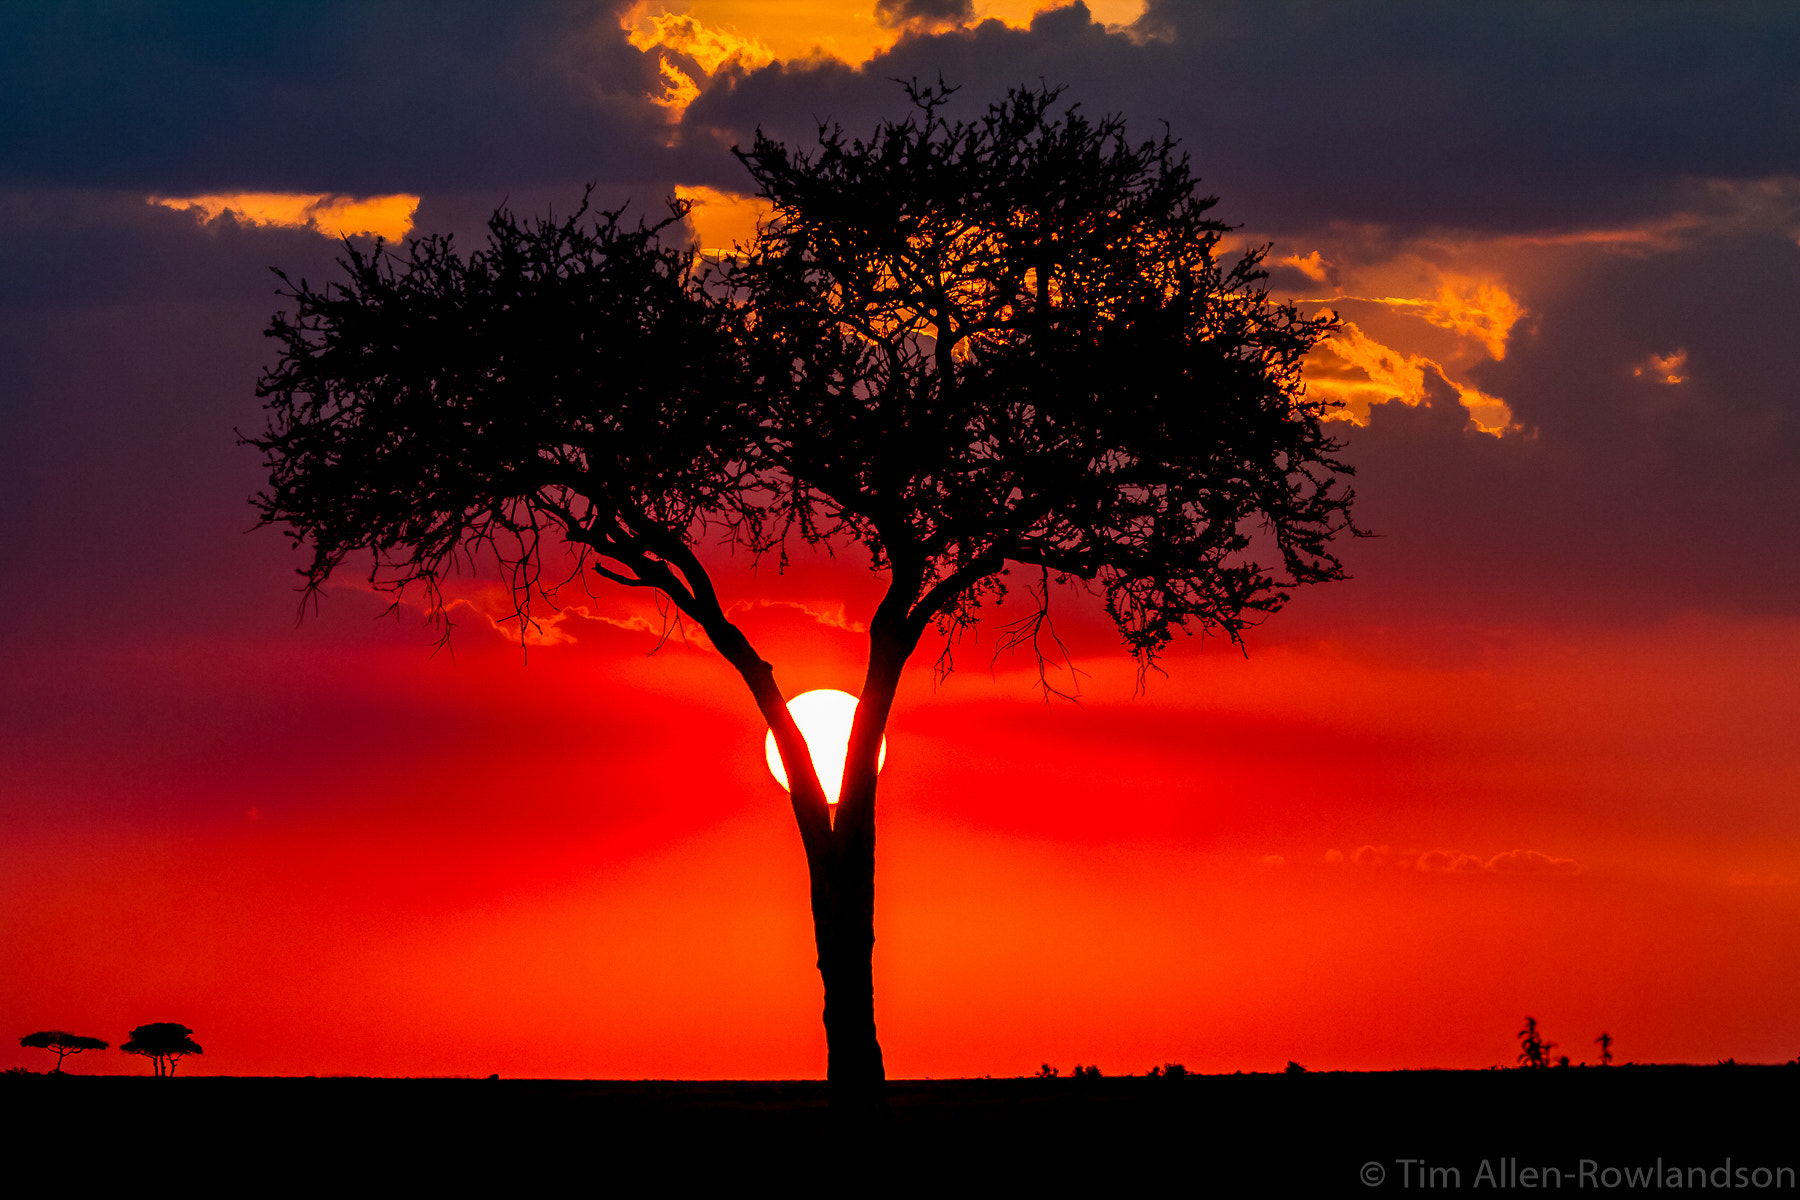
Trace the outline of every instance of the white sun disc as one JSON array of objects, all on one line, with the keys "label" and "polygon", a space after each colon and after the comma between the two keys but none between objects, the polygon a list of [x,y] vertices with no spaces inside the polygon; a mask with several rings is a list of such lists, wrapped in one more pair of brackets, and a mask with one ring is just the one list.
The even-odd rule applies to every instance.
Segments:
[{"label": "white sun disc", "polygon": [[[798,695],[786,705],[806,741],[828,803],[837,803],[857,701],[856,697],[835,689],[818,689]],[[765,737],[765,756],[769,770],[785,790],[790,786],[771,730]],[[887,744],[884,736],[878,755],[877,771],[885,764]]]}]

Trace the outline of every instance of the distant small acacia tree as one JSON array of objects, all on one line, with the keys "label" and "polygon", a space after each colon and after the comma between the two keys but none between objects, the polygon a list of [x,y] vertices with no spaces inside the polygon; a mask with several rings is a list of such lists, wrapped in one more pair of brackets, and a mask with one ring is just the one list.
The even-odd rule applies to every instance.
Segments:
[{"label": "distant small acacia tree", "polygon": [[[497,212],[485,247],[463,258],[443,236],[412,241],[405,256],[348,248],[347,283],[287,286],[294,311],[272,322],[281,358],[258,384],[270,415],[266,433],[244,439],[264,452],[271,486],[254,500],[265,523],[284,525],[311,553],[304,586],[312,597],[351,555],[369,555],[371,584],[395,595],[414,587],[441,613],[440,582],[478,551],[492,551],[509,578],[519,620],[560,569],[545,547],[560,539],[596,577],[661,594],[741,676],[775,739],[808,865],[833,1101],[877,1094],[885,1075],[872,1006],[875,804],[879,750],[905,664],[934,627],[954,641],[1021,571],[1030,599],[1006,640],[1041,652],[1053,583],[1095,592],[1142,669],[1183,629],[1218,630],[1232,639],[1281,607],[1293,587],[1343,577],[1327,543],[1350,527],[1348,470],[1322,425],[1331,405],[1303,394],[1301,360],[1333,324],[1269,299],[1259,249],[1222,264],[1220,224],[1172,138],[1132,145],[1116,117],[1093,122],[1051,88],[1014,91],[973,122],[949,122],[943,85],[909,90],[915,111],[861,141],[822,127],[816,149],[796,153],[761,135],[739,155],[771,211],[754,244],[703,277],[693,256],[658,243],[671,221],[628,229],[614,213],[526,223]],[[728,614],[700,552],[706,542],[781,557],[792,544],[860,546],[888,584],[868,623],[868,660],[836,805],[831,805],[771,665]]]},{"label": "distant small acacia tree", "polygon": [[57,1063],[53,1069],[55,1073],[61,1073],[64,1058],[88,1050],[105,1050],[111,1044],[101,1039],[73,1034],[66,1031],[55,1030],[35,1032],[20,1038],[20,1046],[28,1048],[40,1048],[54,1051],[57,1055]]},{"label": "distant small acacia tree", "polygon": [[147,1057],[154,1062],[156,1076],[172,1076],[180,1059],[186,1056],[203,1054],[203,1048],[192,1039],[193,1030],[179,1023],[150,1023],[133,1029],[129,1040],[119,1047],[122,1052]]},{"label": "distant small acacia tree", "polygon": [[1600,1066],[1610,1066],[1613,1061],[1611,1046],[1614,1040],[1610,1033],[1604,1031],[1594,1040],[1601,1048]]},{"label": "distant small acacia tree", "polygon": [[1555,1048],[1556,1043],[1544,1040],[1538,1032],[1536,1018],[1527,1016],[1525,1026],[1518,1034],[1521,1044],[1521,1051],[1517,1059],[1522,1066],[1534,1069],[1544,1069],[1550,1067],[1551,1061],[1550,1051]]}]

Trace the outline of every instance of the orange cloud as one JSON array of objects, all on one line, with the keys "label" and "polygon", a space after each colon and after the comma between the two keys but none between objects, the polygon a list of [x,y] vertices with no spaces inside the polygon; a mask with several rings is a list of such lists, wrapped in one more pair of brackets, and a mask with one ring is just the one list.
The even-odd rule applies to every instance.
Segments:
[{"label": "orange cloud", "polygon": [[1330,264],[1323,259],[1319,251],[1315,249],[1303,258],[1297,253],[1278,260],[1283,265],[1292,266],[1316,282],[1323,283],[1327,281]]},{"label": "orange cloud", "polygon": [[685,55],[709,75],[735,59],[750,68],[778,60],[797,60],[822,52],[856,64],[893,44],[897,34],[881,27],[874,17],[874,5],[846,5],[815,0],[639,0],[620,17],[633,45],[645,51],[660,47]]},{"label": "orange cloud", "polygon": [[[1071,0],[975,0],[975,21],[995,19],[1015,28],[1027,28],[1032,18],[1042,12],[1070,6]],[[1094,21],[1115,30],[1129,26],[1140,18],[1148,6],[1146,0],[1086,0],[1086,5]]]},{"label": "orange cloud", "polygon": [[1536,874],[1567,875],[1580,874],[1583,868],[1573,859],[1555,857],[1535,850],[1514,850],[1493,856],[1482,866],[1485,871],[1509,874]]},{"label": "orange cloud", "polygon": [[1484,868],[1483,860],[1476,856],[1453,850],[1434,849],[1421,854],[1414,864],[1417,870],[1424,872],[1453,873],[1480,870]]},{"label": "orange cloud", "polygon": [[[1324,302],[1361,301],[1412,312],[1432,324],[1477,341],[1494,360],[1505,358],[1507,340],[1513,327],[1526,315],[1525,310],[1503,286],[1493,281],[1445,275],[1435,298],[1340,296]],[[1293,264],[1307,270],[1298,259]]]},{"label": "orange cloud", "polygon": [[665,83],[665,92],[659,97],[654,98],[656,103],[680,113],[699,96],[700,88],[688,74],[665,57],[658,66]]},{"label": "orange cloud", "polygon": [[1395,401],[1415,407],[1426,402],[1428,381],[1435,376],[1453,389],[1475,425],[1484,433],[1498,435],[1516,427],[1509,406],[1501,399],[1450,378],[1440,363],[1421,355],[1404,353],[1373,339],[1354,323],[1346,322],[1338,332],[1325,339],[1307,362],[1306,379],[1309,392],[1341,405],[1335,416],[1359,425],[1367,424],[1372,405]]},{"label": "orange cloud", "polygon": [[678,113],[699,96],[701,85],[688,70],[689,64],[696,66],[704,79],[728,65],[750,70],[774,61],[777,55],[758,37],[740,33],[737,27],[700,20],[690,11],[671,11],[668,6],[641,0],[622,15],[621,24],[628,31],[630,44],[643,52],[661,51],[659,67],[666,90],[655,102]]},{"label": "orange cloud", "polygon": [[[1484,873],[1518,875],[1572,875],[1581,873],[1584,869],[1576,860],[1553,856],[1536,850],[1516,849],[1486,858],[1451,849],[1433,849],[1424,851],[1396,850],[1388,845],[1364,845],[1348,856],[1348,861],[1358,866],[1383,867],[1432,873]],[[1328,862],[1344,862],[1346,857],[1336,850],[1327,853]]]},{"label": "orange cloud", "polygon": [[730,192],[704,186],[676,185],[675,192],[678,199],[692,201],[694,206],[687,219],[697,235],[703,255],[729,253],[735,246],[751,244],[755,239],[759,222],[769,216],[769,205],[761,197]]},{"label": "orange cloud", "polygon": [[820,625],[852,633],[867,633],[867,625],[850,617],[845,603],[841,601],[829,604],[811,604],[801,601],[762,598],[752,601],[739,601],[728,606],[727,615],[762,608],[778,607],[796,611]]},{"label": "orange cloud", "polygon": [[[332,589],[376,596],[436,627],[442,622],[460,646],[467,630],[488,630],[504,641],[530,649],[592,642],[598,626],[650,636],[649,653],[672,641],[706,653],[717,653],[701,629],[682,620],[671,605],[652,596],[609,586],[597,595],[584,591],[570,592],[573,582],[553,590],[550,599],[534,596],[527,612],[521,614],[511,587],[500,580],[465,577],[446,579],[435,596],[418,587],[399,597],[374,587],[367,578],[348,571],[333,579]],[[581,604],[561,603],[563,596],[584,594],[591,602]],[[831,614],[808,613],[822,625],[832,625]]]},{"label": "orange cloud", "polygon": [[[875,2],[848,4],[835,0],[639,0],[620,17],[634,47],[647,51],[660,47],[684,55],[707,76],[734,62],[750,68],[775,61],[797,61],[823,54],[857,67],[893,47],[901,37],[922,27],[939,30],[957,27],[956,19],[885,24],[878,17]],[[976,0],[964,25],[995,19],[1013,28],[1025,28],[1039,12],[1066,6],[1071,0]],[[659,102],[678,112],[697,95],[703,81],[665,57],[662,68],[667,89]],[[1086,0],[1092,18],[1112,29],[1126,29],[1145,12],[1147,0]]]},{"label": "orange cloud", "polygon": [[[1297,303],[1327,306],[1340,313],[1347,304],[1359,317],[1324,342],[1307,365],[1307,382],[1314,393],[1342,405],[1338,417],[1363,425],[1373,404],[1394,401],[1414,406],[1424,403],[1434,376],[1452,389],[1478,429],[1495,436],[1516,428],[1507,402],[1460,380],[1465,370],[1479,362],[1504,359],[1512,332],[1528,312],[1497,270],[1484,263],[1460,270],[1444,265],[1465,256],[1467,247],[1436,243],[1415,246],[1395,254],[1377,230],[1344,229],[1331,234],[1338,242],[1329,258],[1319,248],[1276,260],[1317,282],[1330,283],[1338,294],[1300,298]],[[1419,323],[1448,332],[1449,338],[1422,328]]]},{"label": "orange cloud", "polygon": [[1667,385],[1675,385],[1687,382],[1688,376],[1684,373],[1688,355],[1686,349],[1679,349],[1667,355],[1652,354],[1645,360],[1633,367],[1633,377],[1644,378]]},{"label": "orange cloud", "polygon": [[[1466,382],[1470,368],[1506,357],[1512,339],[1529,317],[1524,295],[1551,295],[1583,275],[1594,254],[1642,256],[1690,248],[1712,237],[1752,234],[1800,239],[1800,176],[1776,176],[1752,180],[1689,180],[1677,209],[1630,225],[1498,236],[1440,231],[1429,237],[1398,241],[1382,226],[1335,225],[1310,235],[1316,242],[1270,260],[1329,286],[1294,302],[1326,306],[1356,318],[1320,347],[1307,366],[1307,381],[1314,394],[1343,404],[1339,418],[1365,424],[1373,403],[1423,404],[1441,377],[1483,431],[1498,434],[1516,429],[1508,403]],[[1691,379],[1686,348],[1673,348],[1625,365],[1632,377],[1672,388]]]},{"label": "orange cloud", "polygon": [[150,196],[147,203],[198,214],[205,223],[216,221],[228,213],[243,223],[312,230],[328,237],[373,236],[397,242],[411,230],[420,199],[419,195],[399,194],[361,198],[335,193],[304,194],[263,192],[174,197]]}]

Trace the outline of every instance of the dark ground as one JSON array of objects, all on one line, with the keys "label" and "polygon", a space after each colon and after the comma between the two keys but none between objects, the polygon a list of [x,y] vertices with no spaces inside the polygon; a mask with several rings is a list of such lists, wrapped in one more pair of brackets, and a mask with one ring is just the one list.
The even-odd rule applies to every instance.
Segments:
[{"label": "dark ground", "polygon": [[[1562,1169],[1561,1191],[1633,1192],[1626,1171],[1661,1164],[1714,1176],[1707,1186],[1792,1194],[1800,1159],[1800,1066],[1626,1066],[1535,1071],[1328,1073],[1100,1079],[901,1081],[890,1084],[887,1121],[872,1133],[834,1122],[821,1083],[88,1076],[0,1077],[5,1136],[15,1163],[47,1156],[62,1164],[64,1181],[157,1178],[200,1189],[272,1193],[323,1185],[358,1193],[432,1186],[467,1190],[676,1192],[766,1182],[798,1194],[995,1191],[1000,1195],[1173,1189],[1179,1195],[1350,1194],[1491,1189],[1519,1192],[1554,1186],[1544,1167]],[[1760,1190],[1756,1168],[1789,1169]]]}]

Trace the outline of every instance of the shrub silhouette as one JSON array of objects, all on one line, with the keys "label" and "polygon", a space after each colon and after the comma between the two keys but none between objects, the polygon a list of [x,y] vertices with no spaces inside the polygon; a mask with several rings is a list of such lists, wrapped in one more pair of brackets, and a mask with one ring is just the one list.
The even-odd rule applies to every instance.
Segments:
[{"label": "shrub silhouette", "polygon": [[1525,1028],[1517,1033],[1521,1043],[1521,1051],[1517,1059],[1523,1067],[1534,1069],[1544,1069],[1550,1066],[1550,1051],[1555,1048],[1556,1043],[1544,1041],[1538,1032],[1536,1018],[1527,1016]]},{"label": "shrub silhouette", "polygon": [[1293,1075],[1303,1074],[1307,1072],[1307,1068],[1303,1065],[1290,1059],[1284,1069],[1284,1074]]},{"label": "shrub silhouette", "polygon": [[52,1073],[62,1074],[63,1058],[91,1049],[104,1050],[111,1044],[101,1039],[73,1034],[66,1031],[52,1030],[35,1032],[20,1038],[21,1047],[47,1049],[57,1053],[57,1061]]},{"label": "shrub silhouette", "polygon": [[1613,1059],[1611,1048],[1613,1039],[1610,1033],[1604,1031],[1594,1040],[1601,1048],[1600,1066],[1611,1066]]}]

